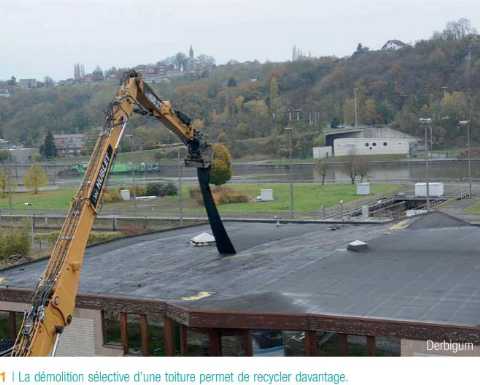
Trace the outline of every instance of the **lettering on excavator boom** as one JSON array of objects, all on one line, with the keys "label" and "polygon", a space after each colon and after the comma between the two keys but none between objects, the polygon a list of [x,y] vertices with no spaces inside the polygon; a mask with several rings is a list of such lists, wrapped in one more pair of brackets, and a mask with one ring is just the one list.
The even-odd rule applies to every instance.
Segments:
[{"label": "lettering on excavator boom", "polygon": [[106,178],[111,166],[113,159],[113,149],[111,145],[109,145],[106,152],[103,160],[91,194],[90,199],[91,202],[94,207],[97,207],[99,200]]},{"label": "lettering on excavator boom", "polygon": [[83,182],[74,199],[53,249],[46,269],[34,290],[31,309],[27,312],[11,352],[12,356],[46,356],[55,352],[62,329],[71,323],[80,280],[80,275],[85,249],[114,159],[127,122],[131,115],[136,112],[154,117],[162,123],[186,145],[188,152],[185,163],[196,168],[209,220],[219,254],[234,254],[235,250],[223,225],[209,187],[211,148],[201,133],[192,127],[190,118],[179,111],[172,108],[169,102],[160,99],[135,71],[130,71],[125,76],[113,102],[108,110],[103,130],[98,139],[85,174]]}]

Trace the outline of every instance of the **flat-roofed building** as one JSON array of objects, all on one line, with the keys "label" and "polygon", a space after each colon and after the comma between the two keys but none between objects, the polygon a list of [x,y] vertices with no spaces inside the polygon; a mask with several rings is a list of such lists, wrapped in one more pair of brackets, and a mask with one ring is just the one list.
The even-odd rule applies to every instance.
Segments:
[{"label": "flat-roofed building", "polygon": [[334,140],[334,152],[335,156],[362,155],[409,155],[410,151],[410,142],[408,139],[398,138],[341,138]]},{"label": "flat-roofed building", "polygon": [[54,134],[54,140],[58,155],[61,156],[72,156],[79,155],[82,151],[85,145],[86,138],[84,134]]},{"label": "flat-roofed building", "polygon": [[[193,248],[188,240],[209,228],[203,225],[118,240],[87,249],[74,320],[60,340],[60,353],[68,355],[118,355],[136,353],[150,354],[161,333],[164,337],[161,351],[170,356],[176,354],[176,341],[180,341],[180,353],[187,354],[201,332],[208,347],[194,350],[202,354],[221,355],[231,338],[238,338],[243,346],[235,354],[252,355],[252,341],[259,330],[282,332],[293,331],[301,334],[300,343],[307,355],[314,355],[323,343],[338,344],[340,355],[348,354],[349,344],[354,344],[356,352],[363,346],[367,354],[414,355],[434,354],[479,356],[480,330],[478,323],[480,316],[480,273],[477,256],[479,228],[440,212],[408,218],[396,224],[343,225],[332,233],[330,224],[291,224],[278,226],[274,223],[225,223],[238,252],[234,257],[220,257],[215,247]],[[15,316],[29,307],[33,287],[48,263],[42,260],[1,271],[0,277],[0,312],[8,312],[11,336],[16,335]],[[368,246],[360,251],[351,251],[346,246],[355,239],[365,242]],[[111,347],[114,336],[120,336],[121,349]],[[132,340],[132,331],[141,337]]]}]

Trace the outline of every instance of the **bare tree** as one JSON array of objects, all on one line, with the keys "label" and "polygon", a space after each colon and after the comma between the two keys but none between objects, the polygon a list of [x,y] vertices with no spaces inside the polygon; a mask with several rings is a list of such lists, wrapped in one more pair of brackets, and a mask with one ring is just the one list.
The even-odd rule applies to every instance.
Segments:
[{"label": "bare tree", "polygon": [[345,159],[344,165],[344,169],[345,173],[349,176],[352,185],[356,183],[355,182],[357,175],[357,168],[356,161],[357,157],[354,152],[351,152]]},{"label": "bare tree", "polygon": [[462,18],[457,21],[452,21],[447,23],[445,30],[441,33],[441,37],[447,40],[461,40],[469,35],[477,33],[476,29],[472,26],[470,20]]},{"label": "bare tree", "polygon": [[321,177],[321,181],[322,185],[324,185],[328,171],[330,165],[327,159],[318,159],[315,164],[315,168],[318,173]]},{"label": "bare tree", "polygon": [[357,174],[360,178],[360,182],[363,182],[364,178],[366,178],[368,174],[369,168],[369,164],[368,160],[366,156],[361,156],[355,158],[355,166],[357,173]]}]

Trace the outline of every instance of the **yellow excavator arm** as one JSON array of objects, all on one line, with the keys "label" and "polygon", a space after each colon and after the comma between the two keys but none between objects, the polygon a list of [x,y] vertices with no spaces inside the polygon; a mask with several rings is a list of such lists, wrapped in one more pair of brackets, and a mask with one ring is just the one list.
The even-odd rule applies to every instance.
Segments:
[{"label": "yellow excavator arm", "polygon": [[12,356],[45,356],[54,354],[62,331],[72,320],[79,283],[85,248],[99,208],[104,188],[127,123],[133,113],[139,113],[157,118],[187,146],[188,154],[185,160],[187,166],[197,167],[205,203],[214,235],[218,236],[217,247],[221,253],[231,254],[235,252],[229,240],[215,206],[211,207],[213,201],[208,186],[208,181],[211,153],[210,147],[199,132],[192,127],[190,119],[184,114],[172,108],[171,103],[160,99],[135,71],[130,71],[125,76],[114,100],[111,104],[107,113],[102,133],[99,137],[92,155],[81,186],[74,198],[71,206],[52,252],[47,266],[34,291],[31,309],[27,312],[12,350]]}]

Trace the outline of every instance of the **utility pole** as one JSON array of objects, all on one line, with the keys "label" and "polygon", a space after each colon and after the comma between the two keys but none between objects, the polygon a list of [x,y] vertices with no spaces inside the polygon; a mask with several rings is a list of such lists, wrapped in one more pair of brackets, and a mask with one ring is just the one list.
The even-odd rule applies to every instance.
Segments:
[{"label": "utility pole", "polygon": [[[473,197],[472,196],[472,178],[471,157],[471,119],[470,120],[464,120],[459,122],[459,125],[467,128],[467,173],[469,184],[469,198]],[[471,110],[470,109],[470,114],[471,114]]]},{"label": "utility pole", "polygon": [[184,218],[183,208],[182,191],[183,166],[181,156],[181,148],[183,147],[177,147],[177,151],[178,173],[178,192],[177,192],[179,211],[179,216],[180,226],[183,226]]},{"label": "utility pole", "polygon": [[23,204],[31,209],[31,245],[32,249],[34,248],[35,230],[35,215],[33,210],[33,206],[31,202],[26,202]]},{"label": "utility pole", "polygon": [[356,88],[354,88],[354,107],[355,123],[355,128],[358,128],[358,102],[357,93],[358,89]]},{"label": "utility pole", "polygon": [[442,86],[441,88],[443,91],[443,97],[446,97],[448,88],[447,86]]},{"label": "utility pole", "polygon": [[183,166],[181,155],[181,151],[184,146],[184,143],[171,143],[173,144],[161,145],[160,144],[159,148],[177,149],[177,176],[178,180],[177,184],[178,188],[177,194],[178,200],[179,216],[179,220],[181,226],[184,222],[184,212],[183,207],[182,190]]},{"label": "utility pole", "polygon": [[289,134],[289,170],[288,175],[289,173],[289,194],[290,202],[289,206],[290,210],[290,218],[294,218],[294,193],[292,175],[292,162],[293,144],[292,139],[293,132],[293,128],[289,127],[286,127],[285,130],[287,130]]},{"label": "utility pole", "polygon": [[468,158],[467,165],[468,169],[469,189],[469,198],[472,198],[472,180],[471,157],[471,133],[473,102],[471,86],[471,71],[472,49],[470,45],[467,58],[467,75],[468,93],[467,98],[468,96],[468,110],[467,133],[467,144]]},{"label": "utility pole", "polygon": [[[470,117],[470,121],[468,122],[467,129],[467,141],[468,161],[468,169],[469,189],[469,199],[472,198],[472,178],[471,157],[471,116]],[[471,110],[470,109],[470,113],[471,115]]]},{"label": "utility pole", "polygon": [[425,135],[424,141],[425,157],[425,169],[426,191],[426,207],[429,212],[431,207],[430,201],[429,180],[429,161],[428,140],[428,131],[432,132],[431,123],[432,125],[432,118],[420,118],[419,121],[424,127]]},{"label": "utility pole", "polygon": [[132,167],[133,173],[133,194],[134,204],[135,210],[137,207],[137,198],[136,194],[137,190],[136,181],[136,164],[133,163]]}]

